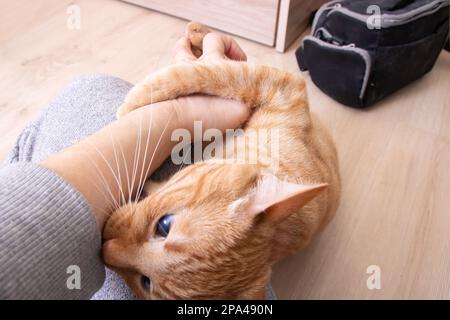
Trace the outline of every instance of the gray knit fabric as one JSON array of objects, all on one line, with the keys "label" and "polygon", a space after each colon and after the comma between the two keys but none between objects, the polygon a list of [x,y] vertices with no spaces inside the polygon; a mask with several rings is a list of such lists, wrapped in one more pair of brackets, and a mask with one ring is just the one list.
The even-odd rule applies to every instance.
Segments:
[{"label": "gray knit fabric", "polygon": [[[68,85],[35,120],[28,124],[19,137],[15,146],[0,170],[0,299],[134,299],[133,295],[120,277],[115,273],[104,267],[100,258],[101,237],[94,218],[84,198],[69,184],[51,171],[38,166],[37,163],[52,154],[79,141],[84,137],[100,129],[115,119],[115,113],[132,85],[120,79],[105,75],[91,75],[82,77]],[[81,289],[68,290],[66,283],[68,278],[67,267],[72,265],[79,266],[81,271]],[[167,162],[153,176],[159,179],[169,174],[175,169]],[[273,300],[274,294],[268,285],[267,297]]]},{"label": "gray knit fabric", "polygon": [[[76,299],[89,297],[102,285],[104,272],[99,254],[101,241],[95,220],[84,199],[63,180],[48,170],[30,163],[23,162],[0,169],[0,299]],[[73,265],[79,266],[81,273],[81,290],[68,290],[66,283],[68,277],[67,268]]]}]

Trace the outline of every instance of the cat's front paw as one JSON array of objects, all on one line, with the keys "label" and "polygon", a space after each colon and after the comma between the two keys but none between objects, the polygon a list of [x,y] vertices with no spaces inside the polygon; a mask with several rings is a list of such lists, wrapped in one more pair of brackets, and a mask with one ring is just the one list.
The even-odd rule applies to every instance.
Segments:
[{"label": "cat's front paw", "polygon": [[206,26],[202,24],[197,22],[191,21],[186,27],[185,32],[186,36],[189,40],[191,44],[191,48],[192,52],[196,58],[199,58],[203,53],[203,40],[206,35],[207,34],[211,32]]}]

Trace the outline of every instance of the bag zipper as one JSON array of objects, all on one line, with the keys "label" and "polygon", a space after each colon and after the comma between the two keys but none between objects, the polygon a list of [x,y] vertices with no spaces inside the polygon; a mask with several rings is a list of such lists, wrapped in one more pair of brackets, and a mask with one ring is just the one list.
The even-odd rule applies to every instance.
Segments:
[{"label": "bag zipper", "polygon": [[331,1],[321,6],[316,13],[314,18],[313,21],[311,32],[311,36],[312,35],[315,33],[315,29],[317,25],[319,19],[323,12],[333,9],[334,6],[331,5],[335,4],[340,3],[338,2],[342,0],[333,0],[335,1]]},{"label": "bag zipper", "polygon": [[[433,13],[439,10],[444,7],[449,5],[449,0],[436,0],[415,9],[409,12],[401,14],[381,14],[381,28],[385,28],[404,24],[408,22]],[[339,12],[345,15],[350,16],[365,23],[367,22],[367,19],[372,15],[357,13],[342,6],[342,4],[333,2],[335,6],[326,9],[332,9],[327,13],[327,17],[336,12]]]}]

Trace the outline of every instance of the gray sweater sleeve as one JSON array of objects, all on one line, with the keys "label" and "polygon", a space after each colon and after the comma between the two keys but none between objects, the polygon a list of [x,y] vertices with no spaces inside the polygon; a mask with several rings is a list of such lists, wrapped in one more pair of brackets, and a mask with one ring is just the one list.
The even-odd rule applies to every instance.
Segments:
[{"label": "gray sweater sleeve", "polygon": [[0,168],[0,299],[88,299],[100,288],[104,280],[104,267],[100,257],[101,237],[94,217],[86,201],[74,187],[53,172],[30,162],[20,162]]}]

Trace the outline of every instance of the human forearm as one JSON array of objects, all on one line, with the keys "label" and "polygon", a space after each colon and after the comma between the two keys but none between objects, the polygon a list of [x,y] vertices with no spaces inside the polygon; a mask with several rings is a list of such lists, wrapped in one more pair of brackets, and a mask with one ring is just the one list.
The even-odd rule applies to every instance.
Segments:
[{"label": "human forearm", "polygon": [[240,103],[217,98],[205,97],[189,97],[166,102],[159,103],[139,109],[116,121],[77,144],[65,149],[43,161],[41,165],[52,170],[68,181],[85,196],[95,214],[99,228],[101,229],[107,217],[114,208],[134,198],[138,188],[169,155],[176,142],[170,139],[172,132],[178,128],[183,128],[193,131],[194,120],[201,120],[204,128],[216,128],[223,131],[228,128],[235,128],[248,117],[248,110]]}]

